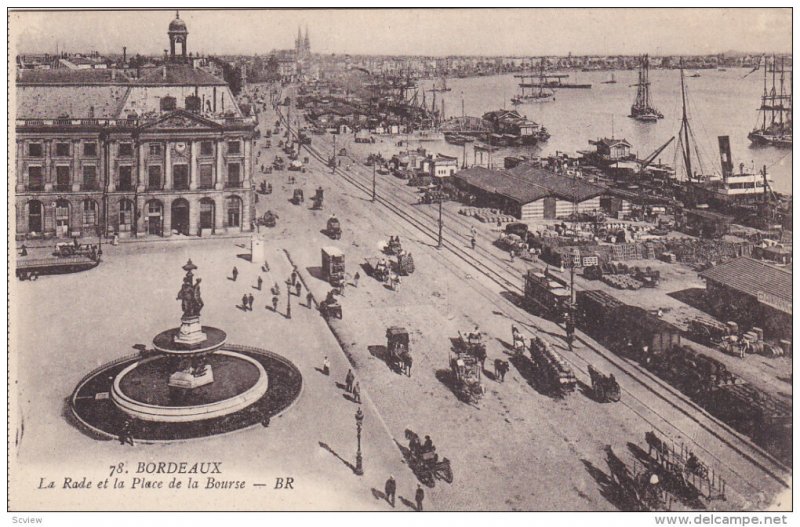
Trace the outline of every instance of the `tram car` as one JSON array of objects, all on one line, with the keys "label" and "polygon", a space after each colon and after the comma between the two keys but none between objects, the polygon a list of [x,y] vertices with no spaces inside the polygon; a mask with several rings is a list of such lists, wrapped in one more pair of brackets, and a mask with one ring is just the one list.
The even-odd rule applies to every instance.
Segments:
[{"label": "tram car", "polygon": [[559,320],[568,307],[570,300],[570,292],[563,280],[546,272],[541,272],[529,270],[525,277],[524,304],[526,308],[536,314]]},{"label": "tram car", "polygon": [[323,277],[335,288],[343,287],[345,272],[345,257],[342,251],[335,247],[324,247],[321,249],[322,269]]}]

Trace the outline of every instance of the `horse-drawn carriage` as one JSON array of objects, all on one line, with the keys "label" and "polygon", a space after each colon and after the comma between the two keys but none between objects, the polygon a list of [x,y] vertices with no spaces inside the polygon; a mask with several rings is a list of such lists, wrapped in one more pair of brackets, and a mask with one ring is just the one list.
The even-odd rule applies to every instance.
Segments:
[{"label": "horse-drawn carriage", "polygon": [[284,170],[285,166],[285,162],[283,158],[279,156],[276,156],[273,162],[273,166],[274,170],[279,171],[280,171]]},{"label": "horse-drawn carriage", "polygon": [[330,318],[335,318],[342,319],[342,305],[336,300],[333,289],[328,294],[325,300],[320,303],[320,312],[323,317],[327,319]]},{"label": "horse-drawn carriage", "polygon": [[600,402],[616,402],[620,400],[620,387],[613,375],[606,376],[589,364],[589,370],[592,386],[592,391],[595,399]]},{"label": "horse-drawn carriage", "polygon": [[389,255],[395,255],[399,254],[402,250],[402,246],[398,236],[390,236],[388,241],[384,248],[384,252]]},{"label": "horse-drawn carriage", "polygon": [[341,238],[341,232],[342,234],[341,225],[339,219],[333,216],[327,221],[326,234],[332,239],[337,240]]},{"label": "horse-drawn carriage", "polygon": [[257,218],[256,222],[258,226],[275,227],[276,225],[276,220],[279,218],[277,214],[273,213],[270,209],[264,213],[262,217]]},{"label": "horse-drawn carriage", "polygon": [[415,269],[414,260],[412,254],[407,252],[403,251],[397,255],[397,270],[399,275],[403,276],[407,276],[413,273]]},{"label": "horse-drawn carriage", "polygon": [[577,380],[571,368],[563,359],[552,347],[551,345],[538,336],[531,338],[529,350],[535,367],[536,375],[541,385],[553,393],[558,395],[562,395],[574,391]]},{"label": "horse-drawn carriage", "polygon": [[459,332],[458,337],[453,340],[453,349],[456,353],[450,357],[450,365],[453,376],[455,390],[461,400],[472,403],[477,402],[483,395],[483,387],[481,383],[481,375],[486,358],[486,347],[480,333],[477,329],[473,332],[469,333],[466,338]]},{"label": "horse-drawn carriage", "polygon": [[421,443],[418,435],[412,431],[407,429],[404,436],[409,440],[408,453],[406,457],[409,466],[414,473],[421,482],[429,486],[434,487],[437,479],[441,479],[448,483],[453,483],[454,477],[449,459],[445,457],[440,460],[435,447],[427,441],[425,444]]},{"label": "horse-drawn carriage", "polygon": [[409,333],[404,327],[391,326],[386,330],[387,344],[387,358],[390,368],[397,370],[410,376],[411,370],[411,355]]},{"label": "horse-drawn carriage", "polygon": [[312,197],[313,207],[311,207],[315,210],[322,210],[323,206],[323,202],[324,192],[322,187],[318,187],[315,192],[314,196]]},{"label": "horse-drawn carriage", "polygon": [[389,279],[391,272],[390,266],[386,259],[382,258],[369,258],[365,259],[367,274],[381,282],[385,282]]},{"label": "horse-drawn carriage", "polygon": [[293,193],[292,202],[294,205],[298,205],[304,202],[304,198],[303,191],[302,189],[294,189]]}]

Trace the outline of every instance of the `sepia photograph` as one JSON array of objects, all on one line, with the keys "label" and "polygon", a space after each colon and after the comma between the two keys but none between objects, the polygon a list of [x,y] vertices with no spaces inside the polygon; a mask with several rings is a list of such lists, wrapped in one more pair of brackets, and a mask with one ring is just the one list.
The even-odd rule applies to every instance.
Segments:
[{"label": "sepia photograph", "polygon": [[[617,512],[621,522],[736,523],[745,512],[762,524],[784,524],[793,508],[792,168],[793,8],[182,8],[9,9],[7,13],[8,419],[7,511],[16,523],[34,523],[47,512]],[[553,517],[508,515],[551,524]]]}]

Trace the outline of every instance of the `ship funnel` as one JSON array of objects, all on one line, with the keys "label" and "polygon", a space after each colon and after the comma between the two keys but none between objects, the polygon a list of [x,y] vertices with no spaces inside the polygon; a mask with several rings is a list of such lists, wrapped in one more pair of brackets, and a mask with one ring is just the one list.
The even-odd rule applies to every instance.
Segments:
[{"label": "ship funnel", "polygon": [[720,157],[723,178],[723,182],[727,182],[728,178],[732,175],[733,165],[731,158],[731,154],[729,138],[728,136],[718,136],[718,140]]}]

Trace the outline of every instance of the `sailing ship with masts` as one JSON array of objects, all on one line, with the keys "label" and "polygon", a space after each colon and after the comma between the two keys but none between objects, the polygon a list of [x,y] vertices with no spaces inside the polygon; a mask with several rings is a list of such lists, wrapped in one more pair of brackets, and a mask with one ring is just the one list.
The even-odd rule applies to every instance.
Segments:
[{"label": "sailing ship with masts", "polygon": [[447,86],[447,81],[446,77],[442,76],[435,80],[433,84],[433,88],[429,91],[436,92],[447,92],[451,91],[451,88]]},{"label": "sailing ship with masts", "polygon": [[638,74],[638,82],[632,86],[637,86],[637,94],[634,103],[631,107],[630,117],[643,122],[655,122],[659,119],[663,118],[663,114],[654,107],[651,100],[650,92],[649,69],[649,56],[646,54],[640,57],[640,66]]},{"label": "sailing ship with masts", "polygon": [[[514,105],[518,105],[528,102],[545,102],[554,100],[555,92],[546,88],[546,77],[544,67],[544,59],[541,59],[539,71],[538,75],[534,74],[526,74],[514,75],[522,81],[519,84],[520,92],[510,100]],[[534,82],[535,77],[539,77],[539,82]]]},{"label": "sailing ship with masts", "polygon": [[[773,55],[771,62],[764,58],[764,76],[763,93],[761,97],[761,105],[758,111],[758,121],[756,127],[747,135],[753,144],[792,148],[792,70],[789,70],[788,89],[783,56],[779,63]],[[771,71],[771,87],[768,91],[768,71]]]}]

